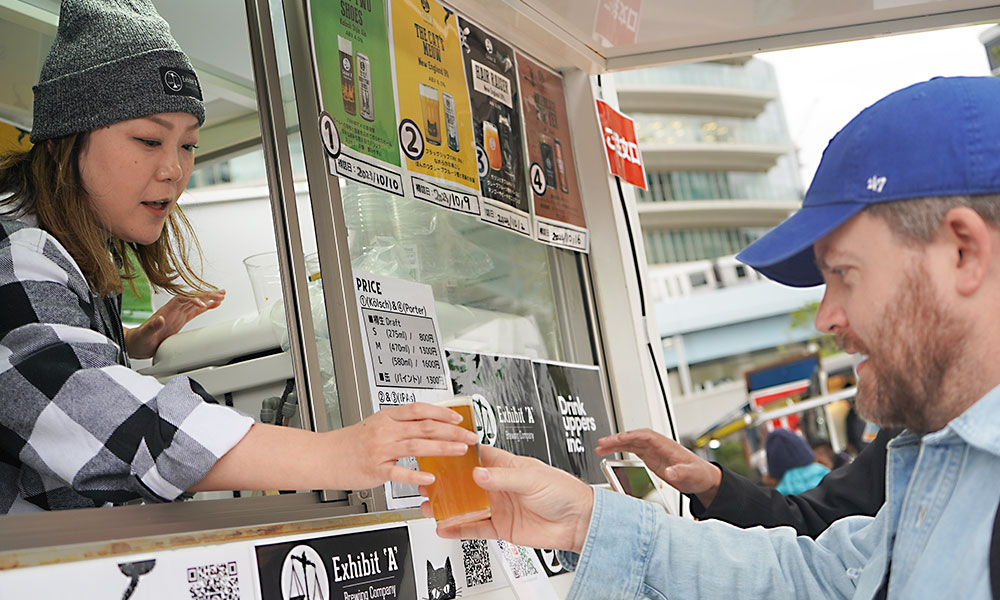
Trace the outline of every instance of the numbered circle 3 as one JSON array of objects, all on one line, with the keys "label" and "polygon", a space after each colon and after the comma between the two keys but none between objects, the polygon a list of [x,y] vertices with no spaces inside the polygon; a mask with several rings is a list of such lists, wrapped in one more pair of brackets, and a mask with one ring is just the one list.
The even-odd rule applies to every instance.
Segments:
[{"label": "numbered circle 3", "polygon": [[489,168],[488,158],[486,153],[482,147],[477,145],[476,147],[477,167],[478,174],[481,179],[485,177],[488,172]]}]

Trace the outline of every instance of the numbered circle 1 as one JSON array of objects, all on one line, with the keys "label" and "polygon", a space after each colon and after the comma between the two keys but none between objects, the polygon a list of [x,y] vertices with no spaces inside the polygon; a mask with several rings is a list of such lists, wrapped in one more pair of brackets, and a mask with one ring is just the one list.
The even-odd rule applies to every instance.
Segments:
[{"label": "numbered circle 1", "polygon": [[543,196],[547,188],[543,170],[539,163],[533,161],[529,168],[529,178],[532,191],[538,196]]},{"label": "numbered circle 1", "polygon": [[418,125],[410,119],[404,119],[400,122],[399,129],[399,138],[402,150],[405,155],[412,160],[416,161],[423,157],[425,146],[425,142],[424,137]]},{"label": "numbered circle 1", "polygon": [[340,154],[341,148],[341,141],[337,127],[332,117],[328,113],[323,112],[320,117],[319,124],[321,137],[325,150],[329,156],[335,158]]},{"label": "numbered circle 1", "polygon": [[489,169],[488,158],[485,151],[482,147],[477,145],[476,147],[477,165],[478,174],[481,179],[485,177]]}]

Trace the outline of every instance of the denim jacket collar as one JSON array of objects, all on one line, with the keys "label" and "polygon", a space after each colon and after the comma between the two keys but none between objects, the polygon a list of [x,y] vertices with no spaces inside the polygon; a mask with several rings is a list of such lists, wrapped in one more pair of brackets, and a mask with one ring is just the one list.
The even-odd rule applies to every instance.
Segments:
[{"label": "denim jacket collar", "polygon": [[899,448],[922,442],[932,445],[946,443],[957,436],[971,446],[979,448],[992,454],[1000,456],[1000,386],[997,386],[940,430],[921,436],[906,429],[888,444],[888,448]]}]

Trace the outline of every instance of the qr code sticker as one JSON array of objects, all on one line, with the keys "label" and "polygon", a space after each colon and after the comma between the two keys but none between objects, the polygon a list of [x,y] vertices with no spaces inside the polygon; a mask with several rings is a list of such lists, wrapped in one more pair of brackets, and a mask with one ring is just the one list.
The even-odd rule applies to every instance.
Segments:
[{"label": "qr code sticker", "polygon": [[497,544],[504,556],[514,578],[519,579],[530,576],[539,574],[532,561],[533,551],[522,546],[511,544],[498,540]]},{"label": "qr code sticker", "polygon": [[466,586],[471,587],[490,583],[494,581],[490,563],[487,540],[462,540],[461,544],[466,577]]},{"label": "qr code sticker", "polygon": [[195,600],[240,600],[240,589],[236,561],[226,563],[210,564],[187,569],[187,581],[189,585],[190,599]]}]

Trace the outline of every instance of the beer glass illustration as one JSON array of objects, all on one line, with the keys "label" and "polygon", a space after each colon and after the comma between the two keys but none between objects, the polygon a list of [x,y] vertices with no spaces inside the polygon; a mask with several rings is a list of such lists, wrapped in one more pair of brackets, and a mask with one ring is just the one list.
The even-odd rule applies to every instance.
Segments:
[{"label": "beer glass illustration", "polygon": [[425,139],[429,144],[440,145],[441,141],[439,124],[440,106],[439,93],[437,89],[421,82],[419,85],[422,112],[425,123]]},{"label": "beer glass illustration", "polygon": [[[492,514],[487,493],[472,480],[472,470],[480,465],[479,443],[469,448],[463,456],[430,457],[416,457],[421,470],[435,474],[435,482],[428,487],[428,494],[435,519],[440,527],[444,528],[488,518]],[[471,431],[476,431],[476,418],[471,396],[457,396],[449,400],[436,404],[452,409],[462,415],[463,419],[459,425]]]},{"label": "beer glass illustration", "polygon": [[551,137],[545,134],[541,134],[539,143],[542,160],[542,167],[547,188],[556,188],[556,175],[552,143]]},{"label": "beer glass illustration", "polygon": [[345,112],[350,115],[356,115],[356,90],[354,78],[354,68],[353,45],[351,40],[338,36],[338,44],[340,61],[341,79],[341,89],[344,107]]},{"label": "beer glass illustration", "polygon": [[556,172],[559,188],[563,193],[569,193],[565,161],[563,154],[562,145],[558,139],[554,139],[556,170]]},{"label": "beer glass illustration", "polygon": [[356,57],[357,61],[358,79],[358,88],[361,104],[360,111],[361,117],[370,122],[374,121],[374,104],[372,88],[371,64],[368,56],[358,51]]},{"label": "beer glass illustration", "polygon": [[511,141],[512,133],[510,118],[505,112],[500,111],[497,117],[497,121],[500,144],[501,156],[501,162],[505,170],[505,177],[513,177],[513,150],[514,146]]},{"label": "beer glass illustration", "polygon": [[489,167],[492,170],[500,170],[502,167],[502,158],[499,135],[496,125],[489,121],[483,121],[482,125],[483,131],[483,139],[484,149],[486,153]]},{"label": "beer glass illustration", "polygon": [[457,126],[457,120],[455,102],[453,96],[449,93],[443,90],[442,94],[444,106],[447,143],[448,147],[454,152],[458,152],[459,148]]}]

